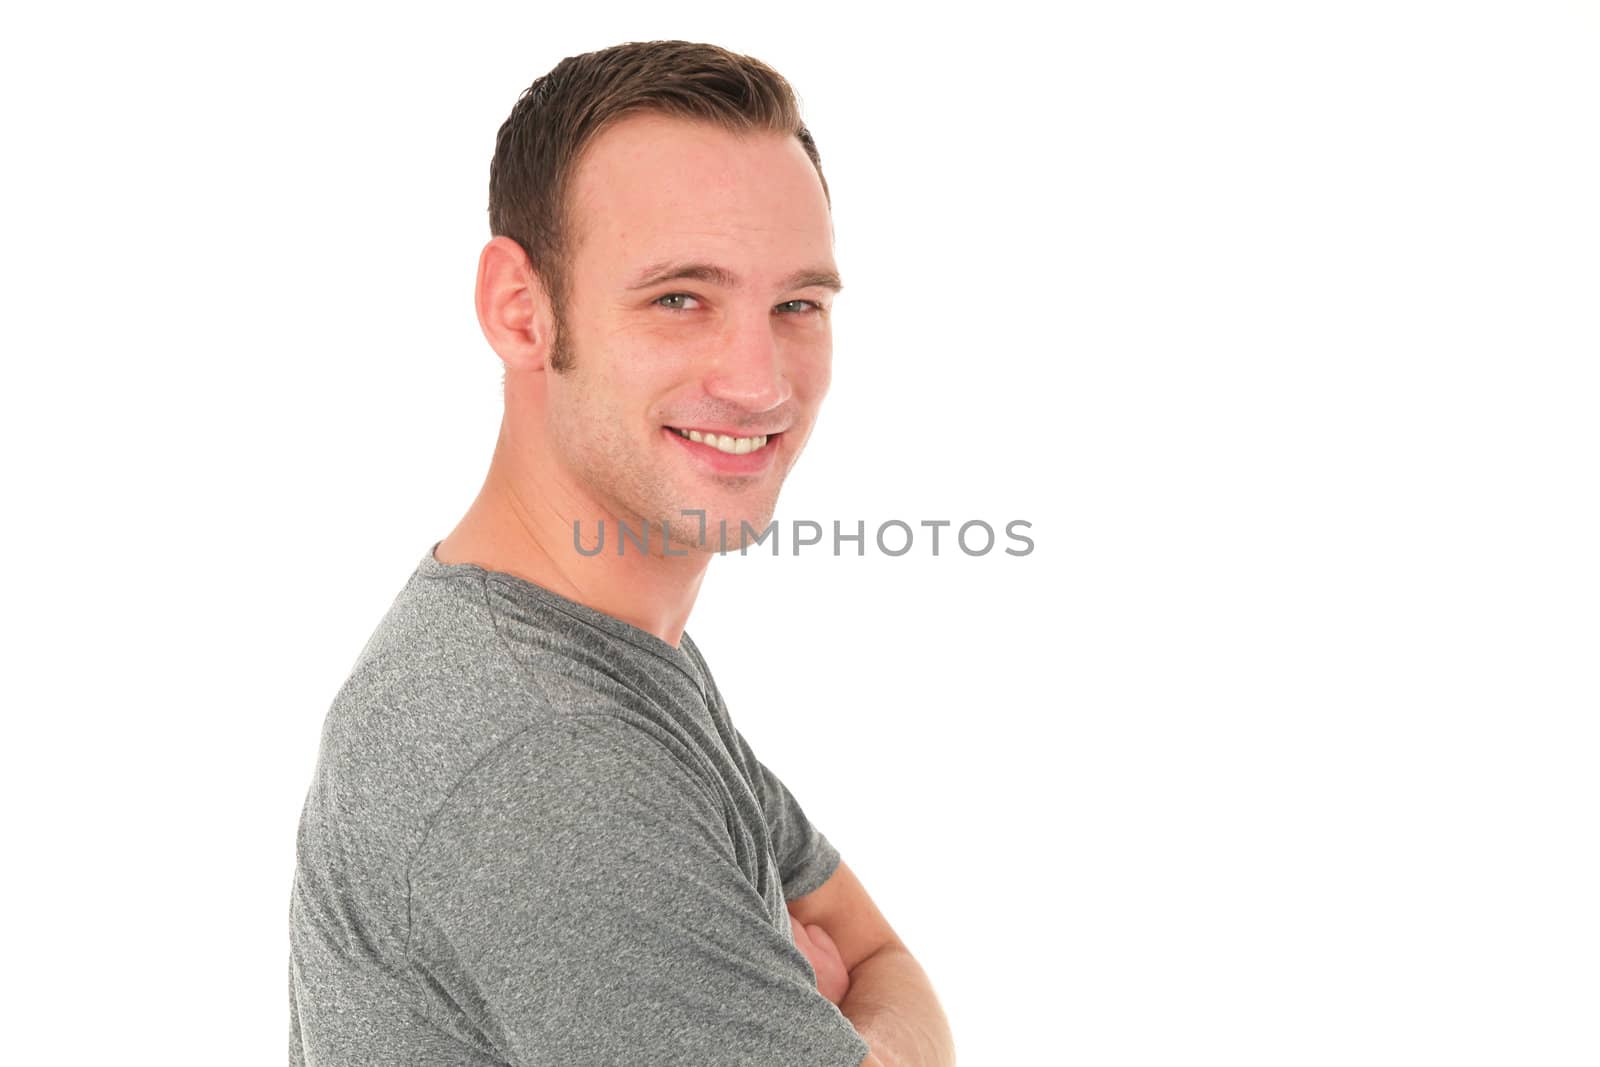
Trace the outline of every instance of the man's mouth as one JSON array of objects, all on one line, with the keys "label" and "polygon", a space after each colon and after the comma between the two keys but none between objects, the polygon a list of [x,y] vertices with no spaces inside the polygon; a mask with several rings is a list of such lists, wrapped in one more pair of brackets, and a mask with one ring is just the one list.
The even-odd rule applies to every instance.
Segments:
[{"label": "man's mouth", "polygon": [[687,429],[669,426],[668,429],[691,441],[704,444],[728,454],[741,455],[756,451],[766,446],[771,438],[778,436],[777,434],[748,437],[738,437],[693,429]]}]

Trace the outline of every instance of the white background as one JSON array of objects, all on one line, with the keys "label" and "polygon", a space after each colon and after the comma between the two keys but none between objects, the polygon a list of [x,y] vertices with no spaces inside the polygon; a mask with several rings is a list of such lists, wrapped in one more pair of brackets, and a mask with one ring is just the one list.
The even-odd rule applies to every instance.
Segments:
[{"label": "white background", "polygon": [[1035,552],[716,560],[691,624],[746,735],[840,848],[937,985],[966,1064],[1593,1064],[1600,1055],[1600,858],[1597,854],[1597,285],[1600,281],[1597,14],[1587,3],[1067,4],[1043,19],[1014,4],[877,10],[864,5],[59,5],[7,14],[3,33],[3,401],[9,1060],[283,1063],[287,1023],[287,921],[295,829],[327,707],[363,642],[429,544],[449,531],[480,485],[499,419],[499,369],[470,304],[495,132],[522,89],[563,56],[634,38],[706,39],[769,61],[796,85],[833,189],[839,267],[834,388],[780,518],[1031,521]]}]

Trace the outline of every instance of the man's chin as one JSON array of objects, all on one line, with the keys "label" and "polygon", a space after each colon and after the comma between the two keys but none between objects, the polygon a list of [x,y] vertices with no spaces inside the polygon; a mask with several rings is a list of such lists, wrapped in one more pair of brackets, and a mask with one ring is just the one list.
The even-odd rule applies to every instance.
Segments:
[{"label": "man's chin", "polygon": [[719,512],[708,509],[685,508],[665,524],[674,552],[686,551],[712,553],[738,552],[752,548],[762,541],[772,522],[771,513]]}]

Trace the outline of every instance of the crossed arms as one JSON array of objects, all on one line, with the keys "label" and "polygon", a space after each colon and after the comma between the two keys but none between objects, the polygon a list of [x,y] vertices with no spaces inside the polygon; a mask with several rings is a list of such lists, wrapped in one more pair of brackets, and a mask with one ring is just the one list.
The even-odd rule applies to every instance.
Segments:
[{"label": "crossed arms", "polygon": [[871,1048],[861,1067],[955,1067],[955,1053],[949,1025],[926,974],[904,946],[848,866],[841,860],[835,872],[815,891],[787,902],[796,944],[812,964],[821,994],[837,1005]]}]

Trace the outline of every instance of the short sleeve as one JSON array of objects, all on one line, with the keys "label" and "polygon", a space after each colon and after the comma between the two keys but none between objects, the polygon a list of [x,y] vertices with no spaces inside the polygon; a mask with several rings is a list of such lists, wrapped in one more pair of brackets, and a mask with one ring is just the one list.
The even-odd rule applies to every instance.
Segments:
[{"label": "short sleeve", "polygon": [[780,778],[759,760],[742,734],[734,730],[747,765],[751,767],[754,788],[762,807],[778,863],[786,900],[793,900],[818,888],[835,872],[840,860],[840,854],[823,833],[813,825],[796,799]]},{"label": "short sleeve", "polygon": [[458,786],[434,820],[410,867],[409,967],[434,1019],[467,1042],[512,1065],[762,1065],[766,1067],[859,1067],[869,1047],[839,1010],[817,991],[809,962],[773,921],[761,896],[739,868],[724,811],[707,782],[664,741],[619,717],[584,715],[532,729],[502,745]]}]

